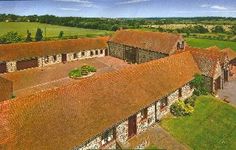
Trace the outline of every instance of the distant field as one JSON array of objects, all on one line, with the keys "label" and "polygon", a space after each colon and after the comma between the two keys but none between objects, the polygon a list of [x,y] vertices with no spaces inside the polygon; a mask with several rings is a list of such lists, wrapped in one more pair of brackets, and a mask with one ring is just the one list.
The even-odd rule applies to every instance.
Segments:
[{"label": "distant field", "polygon": [[188,44],[193,47],[205,48],[213,46],[217,46],[222,49],[225,48],[231,48],[236,51],[236,42],[226,41],[215,40],[203,39],[187,38],[186,39]]},{"label": "distant field", "polygon": [[18,22],[0,22],[0,35],[4,34],[10,31],[11,31],[17,32],[24,37],[26,36],[27,29],[28,30],[32,33],[32,37],[36,36],[35,35],[36,30],[38,27],[42,29],[44,33],[43,34],[45,37],[45,28],[46,30],[46,37],[58,37],[60,31],[62,31],[64,32],[64,36],[72,36],[76,35],[80,37],[85,37],[87,36],[92,37],[97,36],[106,35],[111,33],[111,31],[100,30],[88,29],[79,28],[73,27],[68,27],[53,25],[37,23]]},{"label": "distant field", "polygon": [[[180,29],[186,27],[192,27],[197,25],[201,25],[210,30],[211,30],[218,24],[208,24],[210,25],[206,24],[199,24],[195,23],[197,24],[173,24],[157,25],[147,25],[143,27],[159,28],[160,27],[166,29]],[[227,25],[222,25],[225,30],[228,31],[229,31],[232,26],[233,25],[229,25],[225,24]]]},{"label": "distant field", "polygon": [[190,116],[175,118],[167,118],[162,121],[161,124],[168,132],[180,141],[188,145],[195,150],[235,150],[236,146],[236,108],[220,101],[215,99],[214,97],[208,96],[202,96],[197,99],[195,109],[192,115]]}]

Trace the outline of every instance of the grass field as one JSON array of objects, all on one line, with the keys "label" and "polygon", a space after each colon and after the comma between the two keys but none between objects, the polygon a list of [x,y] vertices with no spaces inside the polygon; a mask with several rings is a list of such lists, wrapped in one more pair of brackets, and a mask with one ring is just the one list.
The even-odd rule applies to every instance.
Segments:
[{"label": "grass field", "polygon": [[193,47],[205,48],[213,46],[217,46],[222,49],[225,48],[231,48],[236,51],[236,42],[226,41],[215,40],[203,39],[187,38],[186,39],[188,44]]},{"label": "grass field", "polygon": [[202,96],[197,99],[195,108],[194,112],[191,116],[179,118],[168,118],[162,121],[161,125],[180,141],[189,145],[192,149],[207,150],[214,150],[218,149],[220,150],[224,149],[231,150],[236,149],[236,108],[220,101],[219,101],[212,97],[208,96]]},{"label": "grass field", "polygon": [[0,22],[0,35],[4,34],[10,31],[18,32],[18,33],[24,37],[26,37],[26,33],[28,29],[32,34],[32,37],[34,37],[36,32],[36,30],[38,27],[42,29],[44,33],[43,34],[45,37],[45,28],[46,30],[46,37],[58,37],[60,31],[62,31],[64,32],[64,36],[72,36],[76,35],[80,37],[85,37],[87,36],[92,37],[110,34],[112,32],[103,30],[86,29],[73,27],[68,27],[53,25],[37,23],[18,22]]}]

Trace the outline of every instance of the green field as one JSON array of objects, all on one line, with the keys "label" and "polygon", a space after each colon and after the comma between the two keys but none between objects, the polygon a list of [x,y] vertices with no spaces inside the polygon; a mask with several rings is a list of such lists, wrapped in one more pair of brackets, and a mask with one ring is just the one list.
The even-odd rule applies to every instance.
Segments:
[{"label": "green field", "polygon": [[222,49],[225,48],[231,48],[236,51],[236,42],[226,41],[215,40],[203,39],[187,38],[186,39],[187,43],[191,46],[193,47],[206,48],[213,46],[217,46]]},{"label": "green field", "polygon": [[195,108],[194,112],[191,116],[179,118],[170,118],[164,119],[161,123],[162,126],[181,142],[189,145],[192,149],[207,150],[217,150],[215,149],[221,150],[225,149],[230,150],[236,149],[236,108],[220,101],[215,99],[214,97],[208,96],[202,96],[197,99]]},{"label": "green field", "polygon": [[0,22],[0,35],[4,34],[10,31],[18,32],[18,33],[24,37],[26,37],[26,33],[28,29],[32,34],[32,37],[34,37],[36,32],[37,27],[42,29],[44,33],[43,34],[45,37],[45,28],[46,30],[46,37],[50,38],[51,37],[58,37],[60,31],[62,31],[64,32],[64,36],[72,36],[76,35],[79,37],[93,37],[98,36],[107,35],[111,33],[111,31],[100,30],[88,29],[79,28],[73,27],[68,27],[53,25],[37,23],[18,22]]}]

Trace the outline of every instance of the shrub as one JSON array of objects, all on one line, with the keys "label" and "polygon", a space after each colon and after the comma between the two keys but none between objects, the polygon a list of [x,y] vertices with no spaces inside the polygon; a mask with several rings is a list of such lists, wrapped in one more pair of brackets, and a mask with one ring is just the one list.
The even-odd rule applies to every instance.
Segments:
[{"label": "shrub", "polygon": [[82,75],[81,70],[79,69],[75,69],[73,70],[69,73],[69,77],[76,78],[77,77],[81,77]]},{"label": "shrub", "polygon": [[185,100],[185,104],[188,105],[189,105],[193,107],[195,106],[195,103],[197,96],[193,95],[193,96]]},{"label": "shrub", "polygon": [[92,66],[89,66],[89,71],[92,72],[96,72],[96,68]]},{"label": "shrub", "polygon": [[191,87],[192,85],[195,89],[193,94],[198,96],[203,95],[207,95],[209,92],[205,86],[205,84],[204,79],[202,75],[196,74],[194,80],[192,80],[190,84],[191,84]]},{"label": "shrub", "polygon": [[178,100],[178,101],[171,105],[170,110],[173,115],[178,116],[183,116],[190,115],[194,110],[194,108],[188,104],[185,104],[184,101],[180,100]]},{"label": "shrub", "polygon": [[86,76],[91,72],[96,72],[96,68],[92,66],[85,65],[84,64],[81,68],[72,70],[69,74],[69,77],[75,78],[78,77]]}]

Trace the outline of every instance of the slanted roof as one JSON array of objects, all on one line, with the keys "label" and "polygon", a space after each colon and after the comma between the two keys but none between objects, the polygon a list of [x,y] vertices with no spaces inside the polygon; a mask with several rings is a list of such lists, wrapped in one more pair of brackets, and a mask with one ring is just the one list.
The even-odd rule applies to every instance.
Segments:
[{"label": "slanted roof", "polygon": [[228,58],[227,59],[228,56],[226,55],[228,54],[222,51],[221,50],[219,47],[215,46],[211,47],[210,47],[206,49],[208,52],[210,54],[218,57],[222,66],[224,64],[226,63]]},{"label": "slanted roof", "polygon": [[126,45],[139,48],[148,50],[155,51],[165,54],[173,54],[177,48],[177,44],[182,38],[182,36],[180,35],[169,33],[153,32],[149,32],[133,30],[120,30],[116,32],[115,33],[109,41]]},{"label": "slanted roof", "polygon": [[235,51],[230,48],[226,48],[226,49],[221,50],[226,53],[227,53],[227,55],[230,61],[236,58],[236,51]]},{"label": "slanted roof", "polygon": [[94,49],[105,48],[107,47],[107,43],[108,37],[101,37],[97,38],[89,38],[75,39],[69,40],[49,41],[36,42],[24,43],[8,44],[4,44],[0,45],[0,61],[5,61],[16,60],[35,57],[42,56],[54,55],[56,54],[72,52],[76,52],[84,50],[89,50]]},{"label": "slanted roof", "polygon": [[27,149],[70,149],[75,146],[79,146],[92,137],[102,132],[146,107],[158,100],[168,95],[192,80],[195,74],[200,72],[192,56],[189,52],[185,52],[168,57],[138,65],[134,65],[117,71],[103,74],[78,81],[74,84],[38,93],[28,97],[16,98],[15,100],[4,102],[0,107],[0,135],[0,143],[12,148]]},{"label": "slanted roof", "polygon": [[193,56],[194,59],[198,65],[199,69],[200,69],[202,74],[206,76],[214,78],[215,73],[217,65],[220,61],[219,56],[215,55],[211,53],[205,49],[200,48],[186,47],[186,51],[190,51]]}]

